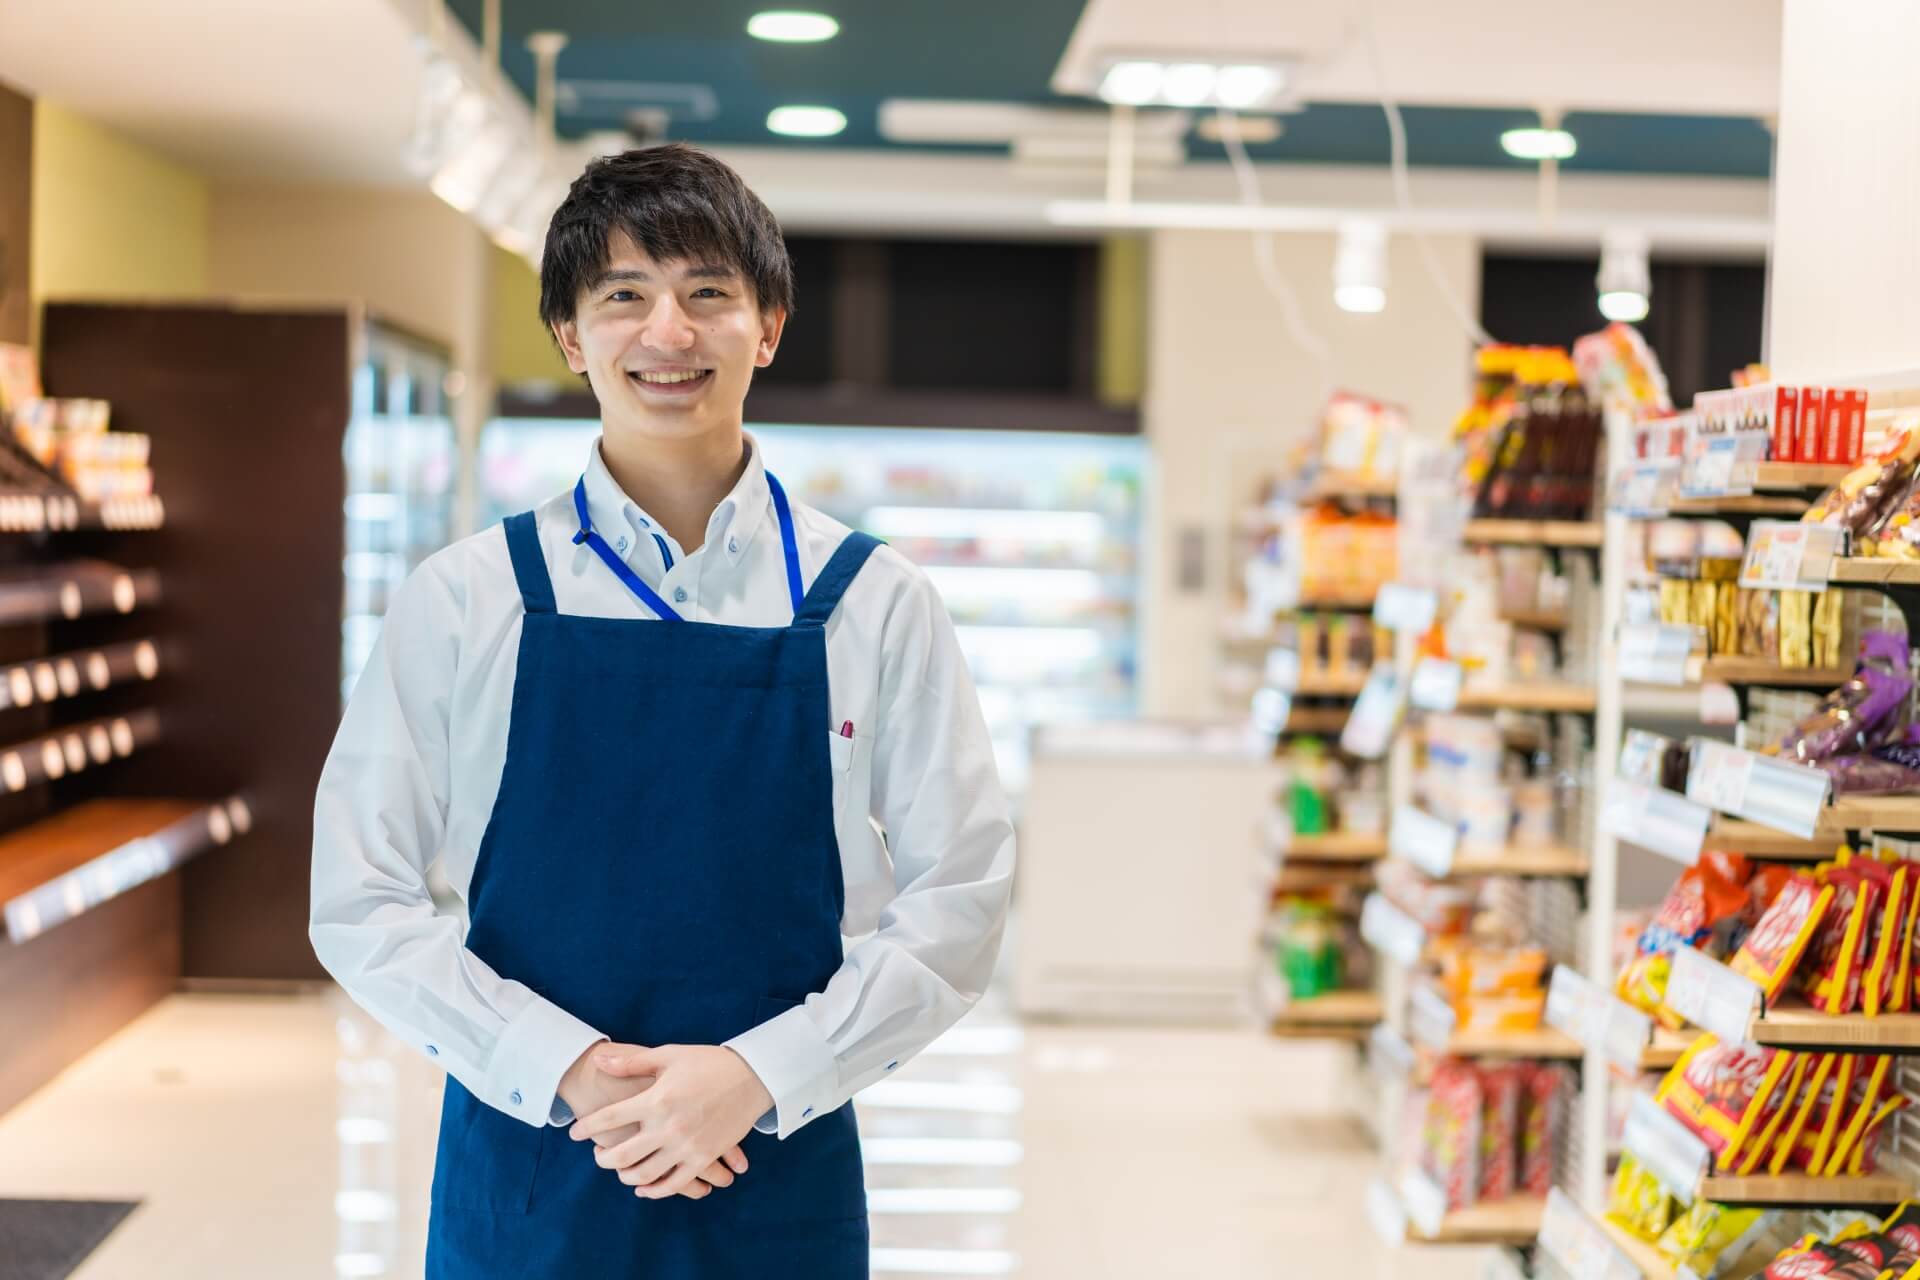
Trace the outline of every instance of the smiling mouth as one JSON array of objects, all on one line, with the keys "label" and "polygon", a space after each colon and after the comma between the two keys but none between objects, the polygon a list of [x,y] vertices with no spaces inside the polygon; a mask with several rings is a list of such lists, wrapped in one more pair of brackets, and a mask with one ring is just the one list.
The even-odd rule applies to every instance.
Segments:
[{"label": "smiling mouth", "polygon": [[696,370],[658,371],[627,371],[627,377],[636,384],[652,391],[672,393],[684,393],[697,389],[710,380],[713,373],[711,369]]}]

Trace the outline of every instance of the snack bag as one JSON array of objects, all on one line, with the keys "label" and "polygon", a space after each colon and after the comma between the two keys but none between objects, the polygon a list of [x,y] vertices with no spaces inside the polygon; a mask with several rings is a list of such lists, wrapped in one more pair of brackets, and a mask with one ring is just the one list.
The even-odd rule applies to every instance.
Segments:
[{"label": "snack bag", "polygon": [[1478,1161],[1483,1099],[1478,1074],[1469,1063],[1443,1059],[1434,1069],[1429,1093],[1420,1164],[1445,1189],[1449,1211],[1455,1211],[1473,1204],[1479,1183]]},{"label": "snack bag", "polygon": [[1860,661],[1852,677],[1830,693],[1775,744],[1774,753],[1791,761],[1810,765],[1837,755],[1864,753],[1876,744],[1876,733],[1889,718],[1898,715],[1913,684],[1907,673],[1909,646],[1905,637],[1875,630],[1862,639]]},{"label": "snack bag", "polygon": [[1731,880],[1716,868],[1727,865],[1705,859],[1683,871],[1653,919],[1639,937],[1635,954],[1616,982],[1616,993],[1625,1001],[1657,1018],[1664,1026],[1677,1030],[1685,1022],[1663,1004],[1674,951],[1680,947],[1698,948],[1710,938],[1716,925],[1736,917],[1746,904],[1747,896],[1738,879]]},{"label": "snack bag", "polygon": [[1700,1138],[1713,1156],[1716,1169],[1729,1171],[1760,1124],[1762,1115],[1773,1102],[1795,1054],[1757,1045],[1727,1045],[1710,1035],[1701,1035],[1683,1055],[1655,1093],[1656,1100]]},{"label": "snack bag", "polygon": [[1478,1201],[1504,1200],[1514,1194],[1518,1178],[1516,1161],[1519,1145],[1520,1106],[1525,1086],[1525,1068],[1519,1065],[1481,1068],[1482,1116],[1479,1137]]},{"label": "snack bag", "polygon": [[1838,864],[1826,872],[1825,879],[1835,893],[1828,911],[1811,944],[1801,974],[1801,985],[1814,1007],[1833,1016],[1849,1013],[1858,1007],[1867,946],[1867,923],[1879,900],[1880,884],[1854,864],[1850,850],[1841,848]]},{"label": "snack bag", "polygon": [[1564,1101],[1572,1092],[1571,1077],[1565,1068],[1555,1065],[1535,1064],[1526,1068],[1519,1138],[1519,1189],[1527,1195],[1545,1197],[1554,1184],[1554,1175],[1562,1138],[1561,1130],[1564,1122]]},{"label": "snack bag", "polygon": [[1786,1080],[1768,1101],[1759,1120],[1754,1136],[1746,1144],[1734,1167],[1741,1176],[1749,1175],[1769,1156],[1780,1132],[1795,1108],[1807,1075],[1814,1062],[1814,1055],[1800,1053],[1792,1055],[1793,1061]]},{"label": "snack bag", "polygon": [[1858,1074],[1848,1104],[1849,1109],[1824,1166],[1816,1171],[1825,1176],[1838,1176],[1844,1171],[1853,1149],[1882,1102],[1889,1070],[1893,1062],[1891,1055],[1881,1054],[1872,1056],[1866,1069]]},{"label": "snack bag", "polygon": [[1733,922],[1728,935],[1727,948],[1730,955],[1738,952],[1773,902],[1794,874],[1791,868],[1777,863],[1768,863],[1756,868],[1746,882],[1747,902]]},{"label": "snack bag", "polygon": [[1896,1240],[1904,1248],[1920,1254],[1920,1205],[1910,1200],[1898,1206],[1881,1225],[1881,1232]]},{"label": "snack bag", "polygon": [[1811,666],[1811,594],[1805,591],[1783,589],[1779,594],[1779,664],[1785,668],[1805,668]]},{"label": "snack bag", "polygon": [[1909,877],[1910,867],[1904,862],[1890,864],[1873,861],[1863,870],[1884,880],[1881,902],[1871,921],[1867,966],[1862,988],[1862,1007],[1868,1018],[1897,1009],[1896,1000],[1904,1001],[1900,993],[1901,960],[1910,954],[1906,930],[1912,886]]},{"label": "snack bag", "polygon": [[1916,918],[1920,916],[1920,863],[1908,861],[1901,864],[1907,869],[1907,900],[1900,934],[1896,946],[1898,966],[1895,977],[1893,998],[1889,1008],[1895,1012],[1905,1012],[1915,1005],[1912,991],[1914,934]]},{"label": "snack bag", "polygon": [[1814,1109],[1793,1150],[1790,1164],[1812,1173],[1824,1167],[1840,1128],[1851,1094],[1852,1084],[1859,1067],[1859,1057],[1852,1054],[1842,1054],[1815,1104]]},{"label": "snack bag", "polygon": [[1642,1167],[1630,1153],[1621,1157],[1614,1181],[1606,1216],[1639,1239],[1656,1241],[1674,1220],[1679,1205],[1653,1175]]},{"label": "snack bag", "polygon": [[1803,522],[1844,528],[1856,536],[1863,535],[1881,522],[1899,500],[1920,448],[1920,435],[1896,427],[1889,431],[1880,452],[1846,474],[1801,517]]},{"label": "snack bag", "polygon": [[1820,882],[1805,872],[1795,874],[1772,903],[1729,966],[1755,981],[1770,1002],[1783,990],[1827,914],[1834,894],[1833,887]]},{"label": "snack bag", "polygon": [[1777,1176],[1787,1168],[1812,1116],[1824,1094],[1824,1089],[1836,1067],[1840,1055],[1835,1053],[1816,1054],[1795,1100],[1787,1106],[1787,1120],[1780,1130],[1767,1164],[1769,1174]]},{"label": "snack bag", "polygon": [[1773,1220],[1769,1211],[1757,1208],[1738,1208],[1701,1200],[1695,1202],[1658,1240],[1658,1249],[1676,1267],[1684,1267],[1702,1278],[1713,1276],[1720,1258],[1738,1258],[1748,1243]]},{"label": "snack bag", "polygon": [[[1840,1280],[1843,1268],[1850,1264],[1864,1264],[1862,1260],[1835,1245],[1814,1241],[1804,1247],[1785,1252],[1762,1272],[1763,1280]],[[1875,1280],[1878,1272],[1870,1272],[1865,1280]]]}]

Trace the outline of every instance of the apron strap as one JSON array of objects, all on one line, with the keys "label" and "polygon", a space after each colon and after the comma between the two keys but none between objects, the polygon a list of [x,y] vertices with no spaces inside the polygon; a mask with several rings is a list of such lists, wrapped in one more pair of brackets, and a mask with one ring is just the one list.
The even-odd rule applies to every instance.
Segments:
[{"label": "apron strap", "polygon": [[794,626],[824,625],[833,612],[845,592],[874,550],[882,544],[870,535],[856,531],[846,537],[816,579],[795,615]]},{"label": "apron strap", "polygon": [[527,614],[556,612],[554,591],[538,539],[535,512],[529,511],[507,517],[503,523],[513,569]]}]

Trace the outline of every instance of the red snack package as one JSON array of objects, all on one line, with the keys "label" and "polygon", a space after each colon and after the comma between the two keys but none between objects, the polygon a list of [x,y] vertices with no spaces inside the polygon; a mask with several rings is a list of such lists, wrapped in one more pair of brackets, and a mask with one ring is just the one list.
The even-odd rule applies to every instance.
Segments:
[{"label": "red snack package", "polygon": [[1850,439],[1850,426],[1847,409],[1850,393],[1837,389],[1827,389],[1821,446],[1822,462],[1846,463]]},{"label": "red snack package", "polygon": [[1419,1165],[1444,1188],[1450,1212],[1473,1205],[1479,1184],[1478,1163],[1482,1100],[1478,1074],[1470,1064],[1449,1058],[1435,1065],[1430,1090]]},{"label": "red snack package", "polygon": [[1821,1091],[1807,1124],[1800,1134],[1790,1160],[1792,1166],[1810,1172],[1823,1168],[1840,1127],[1860,1061],[1859,1055],[1841,1054]]},{"label": "red snack package", "polygon": [[1796,1111],[1803,1084],[1817,1060],[1817,1055],[1805,1053],[1795,1054],[1785,1082],[1766,1099],[1762,1107],[1753,1136],[1748,1141],[1733,1166],[1740,1176],[1750,1175],[1769,1157],[1785,1124]]},{"label": "red snack package", "polygon": [[1891,1056],[1883,1054],[1871,1057],[1865,1069],[1857,1074],[1841,1123],[1841,1127],[1824,1164],[1819,1171],[1824,1176],[1838,1176],[1845,1170],[1849,1157],[1884,1098],[1889,1071],[1893,1061]]},{"label": "red snack package", "polygon": [[1851,861],[1848,851],[1841,849],[1841,864],[1826,872],[1825,879],[1834,892],[1833,902],[1809,949],[1801,974],[1801,986],[1815,1007],[1831,1015],[1849,1014],[1859,1007],[1868,940],[1867,920],[1873,915],[1880,898],[1880,884]]},{"label": "red snack package", "polygon": [[1836,1246],[1815,1241],[1803,1249],[1784,1253],[1773,1261],[1762,1274],[1764,1280],[1823,1280],[1837,1276],[1844,1265],[1863,1261]]},{"label": "red snack package", "polygon": [[1786,1122],[1779,1130],[1771,1151],[1766,1157],[1768,1174],[1778,1176],[1788,1167],[1804,1133],[1825,1094],[1825,1087],[1841,1056],[1833,1052],[1810,1056],[1813,1061],[1795,1100],[1790,1103]]},{"label": "red snack package", "polygon": [[[1912,1100],[1907,1095],[1898,1093],[1882,1103],[1868,1123],[1848,1160],[1848,1173],[1855,1176],[1873,1173],[1878,1169],[1878,1154],[1887,1123],[1900,1111],[1911,1105]],[[1920,1255],[1920,1227],[1908,1225],[1899,1229],[1905,1233],[1898,1236],[1903,1246]]]},{"label": "red snack package", "polygon": [[1526,1083],[1524,1067],[1516,1064],[1481,1069],[1482,1117],[1479,1142],[1478,1201],[1503,1200],[1513,1195],[1517,1184],[1516,1160],[1519,1144],[1521,1102]]},{"label": "red snack package", "polygon": [[1800,389],[1792,387],[1777,387],[1775,409],[1772,427],[1772,459],[1779,462],[1794,461],[1797,455],[1797,421],[1800,398]]},{"label": "red snack package", "polygon": [[1758,984],[1769,1001],[1776,998],[1798,966],[1813,937],[1827,915],[1835,890],[1803,871],[1791,877],[1729,965]]},{"label": "red snack package", "polygon": [[1655,1016],[1662,1024],[1677,1030],[1685,1021],[1663,1005],[1674,951],[1682,947],[1699,948],[1706,943],[1719,923],[1734,918],[1746,904],[1743,873],[1731,879],[1719,869],[1731,864],[1708,857],[1683,871],[1656,914],[1637,940],[1635,954],[1616,982],[1616,995],[1638,1008]]},{"label": "red snack package", "polygon": [[1729,953],[1737,953],[1794,873],[1790,867],[1770,862],[1757,868],[1746,882],[1747,903],[1735,919],[1728,940]]},{"label": "red snack package", "polygon": [[1554,1174],[1562,1141],[1565,1101],[1572,1093],[1571,1077],[1565,1068],[1553,1065],[1537,1064],[1527,1069],[1525,1090],[1522,1101],[1519,1147],[1519,1190],[1530,1196],[1545,1196],[1554,1185]]},{"label": "red snack package", "polygon": [[1900,996],[1901,959],[1911,954],[1906,927],[1909,901],[1913,891],[1908,864],[1903,862],[1890,864],[1868,859],[1863,870],[1882,884],[1881,900],[1869,921],[1866,967],[1862,987],[1862,1008],[1869,1018],[1896,1009]]},{"label": "red snack package", "polygon": [[1716,1170],[1731,1171],[1745,1152],[1750,1139],[1760,1130],[1762,1114],[1779,1103],[1776,1095],[1796,1054],[1752,1044],[1725,1044],[1709,1034],[1700,1036],[1686,1051],[1655,1092],[1656,1101],[1700,1138],[1712,1155]]},{"label": "red snack package", "polygon": [[1825,416],[1825,394],[1822,388],[1802,388],[1800,395],[1800,410],[1796,446],[1796,460],[1802,462],[1825,462],[1820,453],[1820,444],[1824,430]]}]

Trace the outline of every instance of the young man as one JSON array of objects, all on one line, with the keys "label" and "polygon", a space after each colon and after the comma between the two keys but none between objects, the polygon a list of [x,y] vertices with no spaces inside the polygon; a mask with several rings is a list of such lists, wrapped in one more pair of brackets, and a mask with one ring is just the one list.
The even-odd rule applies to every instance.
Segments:
[{"label": "young man", "polygon": [[[869,1270],[864,1181],[850,1097],[905,1063],[977,1001],[998,953],[1013,869],[1012,833],[982,717],[948,617],[926,577],[893,551],[787,498],[741,421],[752,370],[772,363],[792,302],[792,269],[775,219],[732,170],[699,150],[665,145],[592,162],[552,219],[542,264],[542,318],[599,401],[603,430],[574,489],[432,557],[398,591],[319,782],[310,937],[327,968],[375,1018],[449,1070],[428,1233],[431,1277],[858,1277]],[[426,869],[437,857],[468,910],[469,926],[431,902]]]}]

